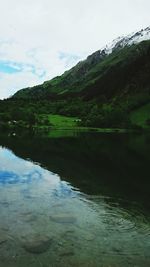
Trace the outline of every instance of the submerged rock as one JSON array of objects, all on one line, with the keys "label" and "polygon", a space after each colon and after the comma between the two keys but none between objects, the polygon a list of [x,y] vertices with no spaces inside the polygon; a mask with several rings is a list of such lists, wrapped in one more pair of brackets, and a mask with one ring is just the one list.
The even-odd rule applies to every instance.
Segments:
[{"label": "submerged rock", "polygon": [[5,238],[0,238],[0,245],[1,245],[6,242],[7,242],[7,239]]},{"label": "submerged rock", "polygon": [[27,222],[33,222],[37,220],[38,219],[36,215],[28,214],[30,215],[26,215],[24,218],[24,221]]},{"label": "submerged rock", "polygon": [[7,242],[7,237],[1,233],[0,234],[0,245],[1,245],[6,242]]},{"label": "submerged rock", "polygon": [[25,238],[25,239],[22,244],[23,247],[27,252],[34,253],[38,254],[43,253],[48,250],[50,246],[52,241],[53,240],[46,236],[37,235],[33,235],[33,236],[28,237],[30,238]]},{"label": "submerged rock", "polygon": [[64,214],[60,215],[56,215],[50,216],[50,219],[55,222],[58,223],[68,223],[72,224],[76,222],[77,221],[75,217],[73,216],[71,216]]},{"label": "submerged rock", "polygon": [[90,232],[84,234],[86,235],[84,237],[86,241],[94,241],[96,237],[96,234],[94,233],[88,233]]},{"label": "submerged rock", "polygon": [[60,256],[63,257],[67,257],[74,256],[76,254],[72,251],[68,251],[68,252],[61,253]]}]

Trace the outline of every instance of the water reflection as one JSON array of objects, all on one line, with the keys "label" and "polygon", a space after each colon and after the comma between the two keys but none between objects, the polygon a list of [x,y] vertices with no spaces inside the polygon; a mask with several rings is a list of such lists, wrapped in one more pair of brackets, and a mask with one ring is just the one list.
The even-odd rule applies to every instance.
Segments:
[{"label": "water reflection", "polygon": [[[106,266],[150,266],[150,244],[149,240],[150,232],[150,221],[147,202],[148,197],[147,178],[149,149],[139,142],[140,145],[135,147],[135,136],[132,143],[130,138],[117,136],[83,136],[76,138],[42,139],[11,139],[1,138],[0,161],[0,267],[51,266],[93,266],[97,267]],[[6,146],[13,150],[15,154],[10,150],[3,147]],[[128,155],[130,161],[126,160]]]}]

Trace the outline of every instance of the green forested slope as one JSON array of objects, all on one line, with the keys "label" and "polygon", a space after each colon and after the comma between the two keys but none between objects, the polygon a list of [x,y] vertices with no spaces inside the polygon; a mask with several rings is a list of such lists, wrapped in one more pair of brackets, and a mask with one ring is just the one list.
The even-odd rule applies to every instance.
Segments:
[{"label": "green forested slope", "polygon": [[[150,129],[150,41],[144,41],[130,46],[128,44],[123,48],[116,49],[110,54],[106,54],[104,50],[96,52],[83,61],[78,63],[77,65],[62,75],[37,86],[20,90],[11,98],[4,101],[0,101],[0,129],[6,129],[35,128],[47,126],[48,128],[53,127],[53,122],[48,119],[51,114],[55,120],[60,117],[54,115],[58,115],[78,118],[78,127],[114,128],[126,128],[142,129],[140,128]],[[66,127],[68,122],[65,119]]]},{"label": "green forested slope", "polygon": [[108,99],[117,98],[123,97],[127,95],[133,95],[140,92],[141,93],[149,92],[150,82],[150,41],[144,41],[138,44],[130,46],[127,46],[120,50],[115,50],[112,54],[108,55],[104,54],[102,55],[98,54],[94,54],[90,56],[84,61],[79,63],[73,68],[62,75],[55,78],[40,85],[33,87],[24,89],[19,91],[13,96],[14,98],[55,99],[64,99],[68,97],[72,98],[77,96],[88,100],[99,97],[101,99]]}]

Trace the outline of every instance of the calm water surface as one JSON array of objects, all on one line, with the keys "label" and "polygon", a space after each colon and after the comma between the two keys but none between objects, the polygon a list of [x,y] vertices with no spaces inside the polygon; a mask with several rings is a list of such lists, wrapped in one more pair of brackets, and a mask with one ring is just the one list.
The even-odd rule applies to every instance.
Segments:
[{"label": "calm water surface", "polygon": [[114,267],[124,267],[129,266],[150,267],[150,214],[149,203],[150,183],[149,179],[150,157],[150,137],[145,135],[105,134],[83,134],[75,137],[45,138],[22,137],[8,138],[1,137],[0,158],[0,267],[55,267],[68,266]]}]

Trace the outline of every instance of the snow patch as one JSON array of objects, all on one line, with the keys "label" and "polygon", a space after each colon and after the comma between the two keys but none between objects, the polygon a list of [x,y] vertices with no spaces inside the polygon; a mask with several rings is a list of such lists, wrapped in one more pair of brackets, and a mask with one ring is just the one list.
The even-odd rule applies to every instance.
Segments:
[{"label": "snow patch", "polygon": [[139,43],[143,41],[150,40],[150,27],[145,28],[147,29],[142,29],[141,31],[132,33],[130,35],[119,37],[101,49],[99,53],[104,52],[107,54],[111,54],[115,49],[120,49],[126,46],[128,46]]}]

